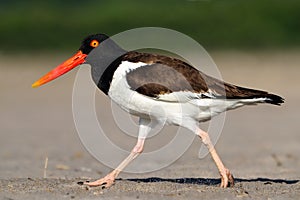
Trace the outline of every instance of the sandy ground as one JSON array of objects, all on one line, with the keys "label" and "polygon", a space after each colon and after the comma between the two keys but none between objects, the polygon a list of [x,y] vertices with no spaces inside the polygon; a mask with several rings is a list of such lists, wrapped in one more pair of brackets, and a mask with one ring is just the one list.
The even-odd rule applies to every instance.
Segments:
[{"label": "sandy ground", "polygon": [[[267,90],[285,97],[286,103],[281,107],[265,105],[246,107],[227,113],[225,125],[221,136],[216,146],[219,153],[224,162],[234,175],[236,179],[236,185],[232,188],[222,189],[218,187],[220,181],[216,167],[208,155],[203,159],[198,159],[200,141],[196,139],[187,151],[175,162],[169,166],[157,171],[142,174],[122,173],[114,186],[110,189],[94,188],[88,188],[79,183],[86,180],[91,180],[103,176],[111,170],[92,157],[81,143],[75,128],[72,115],[72,89],[75,75],[75,71],[52,83],[43,87],[36,89],[30,87],[33,81],[65,59],[68,56],[22,55],[14,56],[0,55],[0,89],[1,93],[0,104],[0,199],[120,199],[254,199],[300,199],[300,137],[299,108],[298,103],[300,99],[299,89],[300,61],[300,50],[289,51],[259,52],[213,52],[212,56],[217,64],[225,80],[240,85]],[[113,140],[120,146],[128,150],[134,145],[135,139],[123,134],[115,125],[110,114],[106,113],[110,105],[106,97],[101,94],[97,98],[99,108],[98,115],[107,115],[105,123],[111,131]],[[146,144],[146,152],[151,150],[155,145],[162,145],[167,142],[174,129],[170,127],[165,129],[159,136],[151,138]],[[48,156],[47,178],[44,178],[44,164]]]}]

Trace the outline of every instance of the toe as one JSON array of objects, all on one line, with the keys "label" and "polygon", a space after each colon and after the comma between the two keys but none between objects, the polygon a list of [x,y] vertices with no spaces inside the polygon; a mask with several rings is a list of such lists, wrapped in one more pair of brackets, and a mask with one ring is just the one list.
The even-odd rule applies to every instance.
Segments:
[{"label": "toe", "polygon": [[230,187],[233,187],[234,185],[234,178],[232,174],[231,174],[229,170],[228,171],[227,176],[229,181]]},{"label": "toe", "polygon": [[228,178],[226,177],[222,177],[221,179],[221,183],[220,187],[222,188],[226,188],[228,185]]},{"label": "toe", "polygon": [[93,182],[85,182],[84,184],[88,186],[93,187],[102,186],[102,188],[107,188],[111,187],[114,183],[114,179],[108,178],[105,177],[105,178],[100,179]]},{"label": "toe", "polygon": [[225,188],[229,186],[231,187],[234,186],[234,179],[232,175],[228,169],[227,169],[222,173],[221,174],[221,183],[220,187]]},{"label": "toe", "polygon": [[100,186],[106,183],[99,180],[96,181],[92,182],[86,182],[83,184],[91,187],[93,187]]}]

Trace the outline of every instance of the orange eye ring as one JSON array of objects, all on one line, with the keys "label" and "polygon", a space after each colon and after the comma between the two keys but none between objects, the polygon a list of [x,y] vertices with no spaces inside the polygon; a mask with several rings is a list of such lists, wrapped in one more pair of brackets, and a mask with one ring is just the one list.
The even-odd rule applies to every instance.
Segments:
[{"label": "orange eye ring", "polygon": [[99,41],[97,40],[93,40],[90,42],[90,46],[95,48],[96,47],[99,45]]}]

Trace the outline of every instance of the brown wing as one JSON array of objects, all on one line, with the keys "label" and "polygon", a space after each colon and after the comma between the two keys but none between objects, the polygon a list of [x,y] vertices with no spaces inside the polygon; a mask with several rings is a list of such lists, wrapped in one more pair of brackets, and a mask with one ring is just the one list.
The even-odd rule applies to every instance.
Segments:
[{"label": "brown wing", "polygon": [[201,72],[181,60],[165,56],[150,54],[141,53],[135,52],[131,52],[125,57],[128,62],[143,62],[147,64],[142,67],[140,67],[132,71],[127,74],[127,81],[131,88],[136,91],[147,96],[153,97],[157,97],[158,95],[180,91],[190,91],[196,93],[204,93],[208,91],[208,88],[203,77],[201,76]]},{"label": "brown wing", "polygon": [[217,98],[240,99],[261,98],[259,97],[276,98],[267,92],[263,91],[245,88],[226,83],[222,81],[207,75],[191,66],[187,63],[178,59],[165,56],[145,53],[134,52],[130,52],[125,55],[123,59],[133,63],[142,62],[147,64],[132,71],[127,74],[127,82],[132,89],[144,95],[151,97],[157,97],[160,95],[183,91],[189,91],[198,95],[199,98]]}]

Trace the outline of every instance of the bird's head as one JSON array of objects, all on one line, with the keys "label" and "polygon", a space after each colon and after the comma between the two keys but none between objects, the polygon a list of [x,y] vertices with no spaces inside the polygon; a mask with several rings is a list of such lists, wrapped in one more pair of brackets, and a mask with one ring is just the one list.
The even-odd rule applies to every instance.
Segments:
[{"label": "bird's head", "polygon": [[65,61],[49,72],[38,80],[32,84],[32,87],[37,87],[49,82],[66,73],[76,67],[86,62],[86,60],[85,59],[92,50],[100,45],[104,41],[109,38],[109,37],[104,34],[97,34],[93,35],[90,35],[83,40],[81,45],[77,53],[70,58]]}]

